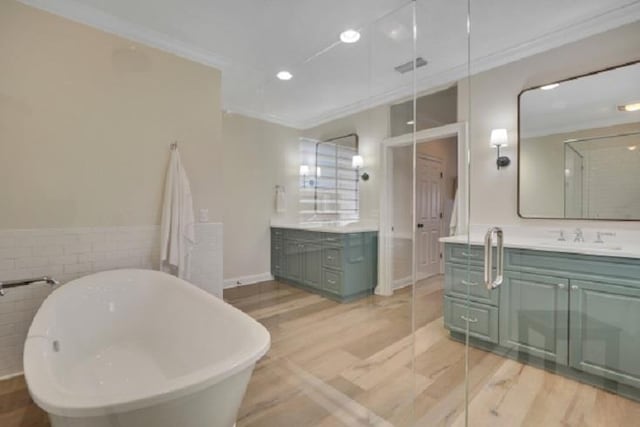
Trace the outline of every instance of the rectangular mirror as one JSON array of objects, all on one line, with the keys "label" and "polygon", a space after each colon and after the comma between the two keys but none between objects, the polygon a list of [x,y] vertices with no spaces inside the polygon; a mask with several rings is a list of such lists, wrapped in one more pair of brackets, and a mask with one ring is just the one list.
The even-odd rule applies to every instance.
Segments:
[{"label": "rectangular mirror", "polygon": [[353,166],[353,157],[359,154],[359,138],[356,132],[320,141],[314,141],[314,174],[315,181],[312,185],[313,191],[313,215],[311,219],[318,221],[355,220],[359,219],[359,177],[358,172]]},{"label": "rectangular mirror", "polygon": [[521,217],[528,218],[625,220],[640,220],[640,61],[629,64],[526,90],[519,95],[518,194],[518,212]]}]

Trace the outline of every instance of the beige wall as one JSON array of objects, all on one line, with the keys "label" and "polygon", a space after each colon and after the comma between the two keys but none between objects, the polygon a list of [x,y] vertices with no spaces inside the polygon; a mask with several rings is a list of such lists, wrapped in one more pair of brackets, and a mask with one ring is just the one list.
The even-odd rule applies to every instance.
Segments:
[{"label": "beige wall", "polygon": [[158,224],[162,191],[171,142],[177,139],[192,186],[195,210],[208,207],[211,221],[221,221],[223,211],[220,88],[220,71],[176,57],[23,5],[12,0],[0,1],[0,160],[0,229],[54,227]]},{"label": "beige wall", "polygon": [[[493,224],[514,225],[521,224],[557,226],[561,224],[579,224],[578,222],[543,220],[524,220],[517,216],[517,101],[518,93],[524,89],[634,60],[640,59],[640,45],[637,38],[640,33],[640,23],[635,23],[573,43],[476,75],[471,78],[471,91],[466,80],[459,81],[459,119],[463,121],[468,119],[468,93],[471,97],[470,148],[472,161],[470,173],[471,187],[471,224]],[[502,151],[513,160],[510,166],[498,171],[495,166],[496,152],[489,145],[489,136],[492,128],[508,128],[511,145]],[[608,223],[598,222],[597,226],[638,228],[638,223]]]},{"label": "beige wall", "polygon": [[[223,195],[225,236],[224,243],[224,278],[229,279],[262,274],[270,272],[270,246],[269,225],[272,218],[287,220],[297,219],[298,199],[297,177],[299,170],[299,141],[300,131],[271,123],[234,114],[223,114],[223,122],[224,166],[223,165],[225,187]],[[287,197],[287,214],[275,214],[275,185],[285,185]]]}]

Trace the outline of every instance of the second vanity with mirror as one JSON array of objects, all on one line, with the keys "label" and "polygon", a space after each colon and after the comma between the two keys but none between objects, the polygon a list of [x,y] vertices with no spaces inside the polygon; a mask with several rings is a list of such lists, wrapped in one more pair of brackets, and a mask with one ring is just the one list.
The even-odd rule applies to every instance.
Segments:
[{"label": "second vanity with mirror", "polygon": [[493,234],[484,235],[489,226],[479,227],[466,236],[444,238],[445,293],[444,300],[444,321],[453,338],[464,341],[468,330],[470,344],[640,400],[640,230],[629,223],[616,235],[610,231],[594,229],[597,220],[640,221],[640,62],[635,62],[524,90],[518,96],[518,216],[527,219],[554,219],[553,228],[562,227],[562,219],[589,220],[588,229],[549,230],[538,227],[504,227],[504,245],[493,246],[490,240]]},{"label": "second vanity with mirror", "polygon": [[615,246],[611,244],[539,239],[504,240],[504,275],[502,285],[489,291],[484,281],[484,264],[485,248],[480,238],[472,239],[468,245],[466,236],[445,238],[445,278],[444,321],[453,338],[462,340],[468,324],[471,344],[587,382],[636,399],[640,399],[640,251],[633,253],[624,246]]}]

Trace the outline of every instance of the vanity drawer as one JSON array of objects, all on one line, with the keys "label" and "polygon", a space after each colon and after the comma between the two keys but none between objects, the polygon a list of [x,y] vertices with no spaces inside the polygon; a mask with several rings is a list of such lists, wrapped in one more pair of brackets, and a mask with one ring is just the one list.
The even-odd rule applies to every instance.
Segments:
[{"label": "vanity drawer", "polygon": [[286,232],[286,237],[290,239],[308,241],[312,241],[321,239],[321,234],[317,232],[305,230],[289,229]]},{"label": "vanity drawer", "polygon": [[465,301],[460,299],[445,297],[444,315],[445,327],[455,332],[466,333],[467,321],[465,318],[469,320],[469,332],[470,336],[492,343],[498,343],[498,308],[482,304],[470,302],[468,309]]},{"label": "vanity drawer", "polygon": [[285,231],[284,229],[276,228],[272,228],[271,231],[271,235],[272,241],[275,240],[280,240],[284,238]]},{"label": "vanity drawer", "polygon": [[454,262],[463,264],[478,265],[484,265],[484,247],[477,245],[472,246],[464,244],[446,244],[445,259],[448,262]]},{"label": "vanity drawer", "polygon": [[342,248],[338,247],[325,247],[323,250],[323,267],[327,267],[342,270]]},{"label": "vanity drawer", "polygon": [[325,246],[343,246],[344,242],[344,235],[339,233],[324,233],[323,236],[323,242]]},{"label": "vanity drawer", "polygon": [[499,302],[499,289],[489,290],[484,284],[484,271],[483,267],[473,266],[467,267],[466,265],[447,263],[445,266],[445,294],[465,298],[468,292],[470,299],[475,301],[497,306]]},{"label": "vanity drawer", "polygon": [[322,280],[322,287],[325,291],[337,294],[342,294],[342,273],[340,272],[327,269],[323,269]]}]

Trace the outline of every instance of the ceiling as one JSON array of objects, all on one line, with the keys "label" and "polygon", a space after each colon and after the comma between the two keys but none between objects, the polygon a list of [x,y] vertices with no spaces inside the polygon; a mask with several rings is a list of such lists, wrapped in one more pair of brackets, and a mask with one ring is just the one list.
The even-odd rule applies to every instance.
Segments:
[{"label": "ceiling", "polygon": [[[413,73],[400,74],[393,68],[414,58],[412,40],[413,2],[406,0],[55,0],[20,0],[25,3],[127,38],[221,69],[223,74],[223,107],[227,110],[260,118],[298,128],[307,128],[373,106],[400,99],[412,93]],[[628,23],[640,20],[640,0],[471,0],[471,51],[467,39],[467,0],[416,0],[417,55],[426,59],[429,64],[416,72],[416,87],[422,91],[448,84],[464,76],[468,57],[472,59],[472,72],[478,72]],[[339,43],[339,32],[349,28],[360,29],[362,36],[358,44]],[[274,74],[283,69],[292,71],[294,78],[286,82],[277,80]]]},{"label": "ceiling", "polygon": [[640,123],[640,111],[629,112],[625,111],[618,111],[617,107],[621,105],[640,103],[640,63],[631,65],[562,82],[557,87],[550,90],[534,89],[523,93],[520,98],[520,130],[522,138],[535,137],[610,126],[628,123]]}]

